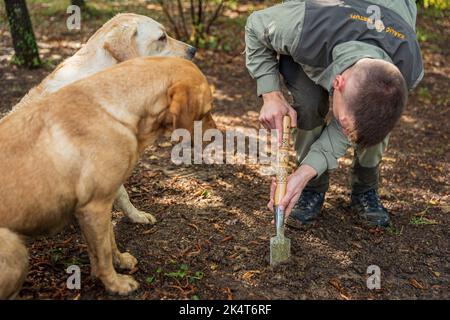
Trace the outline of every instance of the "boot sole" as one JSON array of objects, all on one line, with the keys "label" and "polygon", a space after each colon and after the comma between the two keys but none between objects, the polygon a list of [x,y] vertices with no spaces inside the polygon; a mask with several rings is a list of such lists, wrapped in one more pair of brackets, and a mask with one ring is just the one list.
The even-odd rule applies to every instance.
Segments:
[{"label": "boot sole", "polygon": [[388,224],[380,224],[376,222],[372,221],[368,219],[362,214],[361,215],[357,207],[351,206],[351,209],[352,211],[357,217],[358,222],[362,225],[366,227],[373,228],[379,227],[380,228],[386,228],[390,226],[391,224],[390,218],[387,223]]}]

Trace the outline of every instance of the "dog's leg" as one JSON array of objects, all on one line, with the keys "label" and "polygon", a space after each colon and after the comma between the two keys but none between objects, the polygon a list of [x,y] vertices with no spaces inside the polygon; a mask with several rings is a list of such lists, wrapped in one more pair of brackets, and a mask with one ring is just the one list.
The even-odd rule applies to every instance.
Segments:
[{"label": "dog's leg", "polygon": [[130,270],[134,269],[138,262],[136,258],[129,253],[127,252],[122,253],[118,250],[113,229],[112,222],[111,224],[110,231],[111,249],[112,247],[114,265],[119,268],[124,269]]},{"label": "dog's leg", "polygon": [[122,295],[128,294],[137,289],[140,285],[130,276],[117,274],[113,266],[113,252],[111,244],[112,231],[111,222],[111,212],[112,202],[98,201],[92,201],[77,212],[77,217],[84,236],[88,244],[89,254],[91,260],[92,274],[100,279],[103,283],[108,291]]},{"label": "dog's leg", "polygon": [[18,235],[9,230],[4,228],[0,228],[0,300],[7,299],[15,299],[20,290],[28,272],[28,255],[27,250]]},{"label": "dog's leg", "polygon": [[130,220],[135,223],[148,224],[155,224],[156,220],[153,215],[144,212],[139,210],[133,206],[126,191],[124,186],[122,185],[119,189],[114,205],[120,210],[127,215]]}]

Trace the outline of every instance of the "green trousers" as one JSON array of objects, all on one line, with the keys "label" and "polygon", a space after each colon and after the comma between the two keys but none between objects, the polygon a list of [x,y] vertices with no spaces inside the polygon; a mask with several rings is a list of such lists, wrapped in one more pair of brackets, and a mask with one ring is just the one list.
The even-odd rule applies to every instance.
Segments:
[{"label": "green trousers", "polygon": [[[291,93],[294,101],[293,106],[297,112],[297,129],[294,134],[294,142],[298,163],[301,163],[309,151],[310,147],[316,140],[320,136],[325,125],[325,118],[329,110],[329,93],[323,88],[312,81],[303,70],[301,66],[293,61],[292,57],[283,55],[280,58],[279,68],[288,89]],[[359,193],[378,188],[379,178],[379,165],[388,143],[388,136],[382,143],[365,149],[360,148],[356,145],[350,180],[352,191],[354,193]],[[317,192],[327,192],[329,185],[329,174],[328,171],[311,181],[306,188]]]}]

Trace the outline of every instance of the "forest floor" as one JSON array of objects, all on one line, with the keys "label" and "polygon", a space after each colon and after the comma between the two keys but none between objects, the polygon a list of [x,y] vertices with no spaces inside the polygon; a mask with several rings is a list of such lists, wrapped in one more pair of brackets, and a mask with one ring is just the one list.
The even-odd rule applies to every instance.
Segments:
[{"label": "forest floor", "polygon": [[[120,212],[112,213],[117,241],[120,248],[133,254],[139,261],[138,268],[130,272],[140,283],[140,288],[127,299],[425,299],[450,298],[450,200],[449,161],[450,51],[448,31],[450,27],[449,12],[440,15],[420,14],[418,21],[419,36],[427,73],[419,87],[411,94],[407,110],[392,135],[389,147],[382,164],[381,197],[392,216],[392,226],[387,229],[368,229],[359,224],[357,217],[349,208],[348,176],[352,161],[352,153],[341,159],[339,168],[332,173],[331,185],[321,217],[315,224],[298,229],[287,229],[287,236],[292,240],[292,257],[288,262],[274,268],[269,266],[269,240],[275,229],[270,223],[272,215],[266,208],[270,178],[259,164],[175,166],[170,159],[171,146],[166,141],[148,148],[126,185],[133,203],[140,209],[154,214],[159,221],[155,226],[133,224]],[[41,54],[46,62],[46,68],[29,71],[18,68],[9,62],[13,52],[4,13],[0,6],[0,117],[8,112],[30,88],[36,85],[60,62],[74,53],[105,20],[118,11],[143,13],[164,21],[160,11],[143,1],[126,2],[124,6],[115,5],[105,13],[99,10],[86,17],[81,32],[70,32],[65,29],[65,10],[60,11],[41,1],[28,1]],[[251,6],[241,5],[234,11],[228,11],[216,28],[225,34],[218,40],[223,50],[200,50],[195,60],[215,89],[215,119],[221,129],[248,128],[259,129],[258,114],[261,103],[255,96],[255,84],[246,71],[243,51],[243,27]],[[126,299],[106,293],[100,281],[91,277],[86,246],[77,226],[71,226],[55,237],[40,238],[30,243],[30,270],[20,295],[20,299]],[[67,265],[80,265],[82,273],[82,290],[66,289]],[[378,265],[381,271],[381,290],[369,290],[366,285],[367,267]]]}]

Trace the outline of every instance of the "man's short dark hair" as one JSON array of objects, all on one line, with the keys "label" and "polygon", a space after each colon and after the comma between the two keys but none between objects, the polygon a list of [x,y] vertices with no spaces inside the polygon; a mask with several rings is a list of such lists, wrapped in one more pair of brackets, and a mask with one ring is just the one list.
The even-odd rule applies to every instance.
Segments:
[{"label": "man's short dark hair", "polygon": [[355,143],[361,147],[369,147],[380,143],[392,130],[400,118],[407,102],[407,98],[408,90],[404,78],[398,69],[392,64],[382,60],[372,59],[362,59],[352,67],[352,72],[349,83],[352,87],[344,93],[344,100],[347,104],[354,118],[354,124],[353,131],[351,135]]}]

